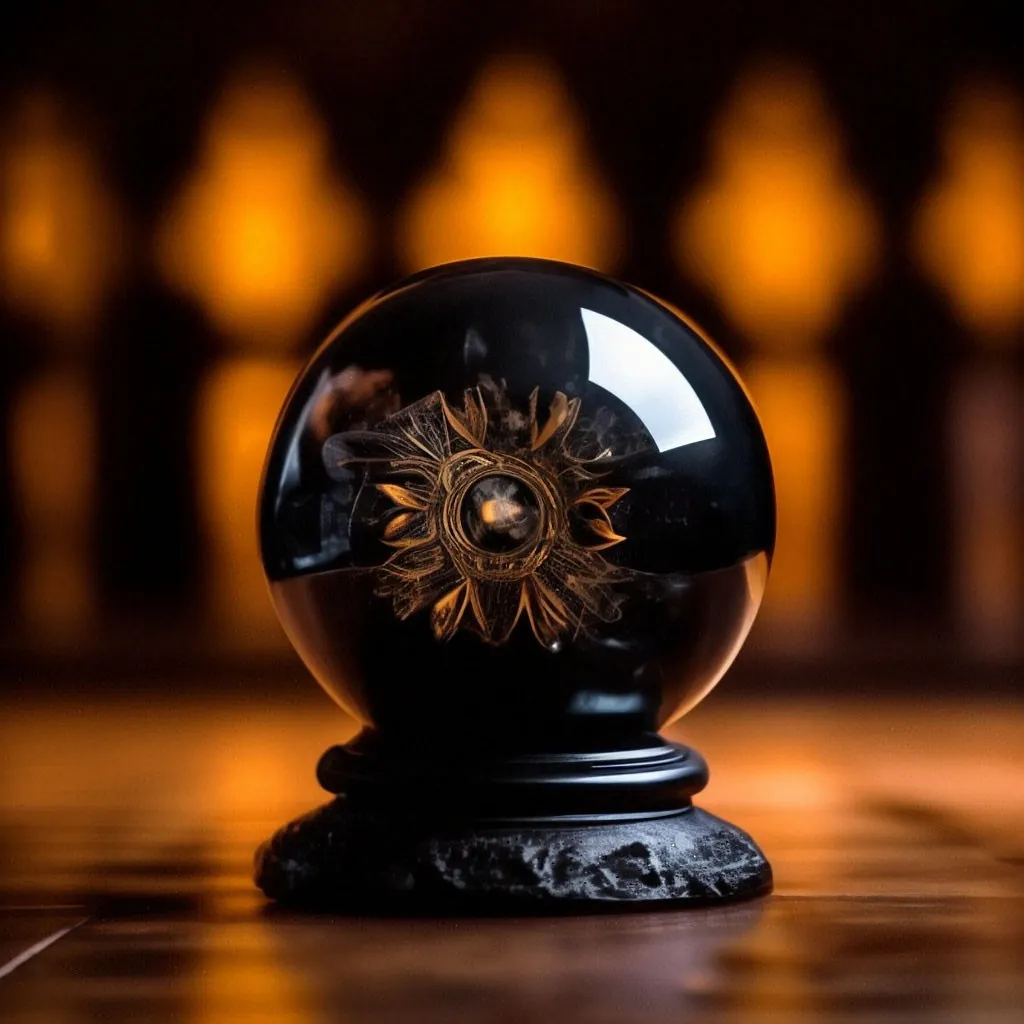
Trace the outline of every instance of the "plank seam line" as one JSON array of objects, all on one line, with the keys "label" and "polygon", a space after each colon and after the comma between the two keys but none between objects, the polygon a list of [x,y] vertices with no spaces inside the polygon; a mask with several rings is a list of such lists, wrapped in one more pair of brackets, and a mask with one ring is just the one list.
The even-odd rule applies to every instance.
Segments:
[{"label": "plank seam line", "polygon": [[90,918],[86,917],[49,935],[21,952],[7,962],[0,966],[0,979],[2,979],[79,927],[87,922]]}]

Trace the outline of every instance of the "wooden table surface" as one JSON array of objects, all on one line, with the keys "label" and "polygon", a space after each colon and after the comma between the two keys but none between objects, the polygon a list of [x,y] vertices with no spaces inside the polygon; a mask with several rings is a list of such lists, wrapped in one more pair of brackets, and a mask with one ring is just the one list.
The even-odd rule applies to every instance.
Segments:
[{"label": "wooden table surface", "polygon": [[632,1021],[1024,1021],[1024,705],[1010,702],[778,700],[732,702],[715,694],[674,732],[702,750],[712,766],[712,783],[699,802],[751,830],[774,862],[777,892],[764,900],[717,909],[534,919],[394,919],[299,915],[270,908],[250,884],[251,851],[277,824],[324,799],[312,779],[316,758],[326,746],[351,734],[354,726],[315,693],[291,703],[153,693],[126,701],[63,698],[10,703],[0,722],[0,1017],[4,1022],[249,1021]]}]

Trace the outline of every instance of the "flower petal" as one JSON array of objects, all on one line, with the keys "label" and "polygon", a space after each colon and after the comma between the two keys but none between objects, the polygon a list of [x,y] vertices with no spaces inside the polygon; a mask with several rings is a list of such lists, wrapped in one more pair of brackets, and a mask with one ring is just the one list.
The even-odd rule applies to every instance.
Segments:
[{"label": "flower petal", "polygon": [[599,551],[613,546],[627,539],[625,536],[617,534],[605,509],[600,505],[587,502],[576,502],[577,506],[586,505],[595,512],[593,517],[581,517],[583,523],[590,532],[596,536],[597,540],[584,543],[580,546],[592,551]]},{"label": "flower petal", "polygon": [[424,457],[410,457],[391,461],[386,468],[388,474],[394,476],[404,476],[409,475],[418,476],[426,481],[432,489],[436,482],[439,472],[439,463]]},{"label": "flower petal", "polygon": [[454,411],[448,404],[443,395],[439,392],[441,404],[447,422],[460,436],[474,447],[479,448],[484,446],[487,427],[487,412],[478,389],[467,389],[464,393],[464,404],[461,414]]},{"label": "flower petal", "polygon": [[604,486],[592,488],[575,499],[573,504],[589,503],[600,507],[604,509],[608,509],[627,493],[631,490],[626,487],[611,487]]},{"label": "flower petal", "polygon": [[481,637],[490,644],[502,644],[507,640],[518,622],[522,609],[522,594],[523,584],[519,581],[476,580],[471,583],[470,600],[474,618]]},{"label": "flower petal", "polygon": [[378,596],[391,599],[395,615],[401,620],[405,620],[431,603],[436,596],[433,592],[416,589],[393,579],[389,581],[382,581],[377,587],[375,592]]},{"label": "flower petal", "polygon": [[522,606],[525,610],[536,638],[543,645],[548,647],[555,643],[559,637],[570,625],[571,614],[569,609],[553,588],[550,587],[535,575],[525,581],[523,587]]},{"label": "flower petal", "polygon": [[449,591],[434,604],[430,616],[431,626],[435,636],[439,640],[449,640],[457,630],[468,603],[469,594],[471,585],[469,580],[464,579],[457,587]]},{"label": "flower petal", "polygon": [[557,436],[564,437],[572,428],[579,413],[580,403],[578,398],[569,399],[562,391],[555,392],[549,408],[548,418],[542,428],[538,426],[537,413],[538,389],[535,388],[530,397],[531,448],[536,451]]},{"label": "flower petal", "polygon": [[387,523],[383,532],[383,537],[387,540],[391,540],[401,536],[416,517],[415,513],[409,512],[407,513],[402,513],[391,518]]},{"label": "flower petal", "polygon": [[375,591],[378,596],[391,599],[395,613],[401,619],[408,618],[412,614],[432,604],[458,583],[461,577],[438,544],[401,548],[384,563]]},{"label": "flower petal", "polygon": [[586,545],[590,550],[598,551],[607,549],[626,540],[625,536],[616,534],[608,518],[596,518],[586,520],[587,527],[602,540],[598,542]]},{"label": "flower petal", "polygon": [[416,511],[410,511],[391,516],[386,523],[382,533],[383,540],[390,546],[402,548],[416,546],[433,542],[436,538],[426,515]]},{"label": "flower petal", "polygon": [[425,498],[411,489],[394,484],[376,484],[377,489],[388,497],[397,505],[422,511],[427,507]]},{"label": "flower petal", "polygon": [[389,574],[397,577],[409,583],[419,583],[434,574],[443,571],[448,564],[446,554],[439,544],[400,548],[383,564]]}]

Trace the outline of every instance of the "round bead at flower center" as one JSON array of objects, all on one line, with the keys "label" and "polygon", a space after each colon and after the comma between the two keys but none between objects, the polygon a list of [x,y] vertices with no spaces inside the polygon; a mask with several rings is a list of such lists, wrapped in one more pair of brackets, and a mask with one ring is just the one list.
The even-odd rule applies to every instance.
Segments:
[{"label": "round bead at flower center", "polygon": [[476,546],[484,551],[497,553],[511,551],[536,538],[540,527],[541,518],[538,497],[526,483],[512,476],[503,474],[491,474],[477,479],[467,490],[460,509],[461,524],[467,538]]}]

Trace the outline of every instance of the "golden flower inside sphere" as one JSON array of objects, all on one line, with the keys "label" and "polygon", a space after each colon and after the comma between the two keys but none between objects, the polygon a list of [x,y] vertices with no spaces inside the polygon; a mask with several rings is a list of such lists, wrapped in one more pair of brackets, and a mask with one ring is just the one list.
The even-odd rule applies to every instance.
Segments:
[{"label": "golden flower inside sphere", "polygon": [[385,563],[376,593],[390,599],[400,619],[429,607],[432,630],[439,640],[451,638],[462,625],[475,630],[488,644],[503,644],[525,613],[536,640],[549,648],[592,617],[609,623],[619,617],[619,600],[610,585],[631,575],[608,562],[599,552],[626,539],[615,532],[608,512],[627,489],[599,486],[600,458],[586,460],[573,455],[572,437],[580,402],[556,391],[543,424],[538,420],[538,391],[531,393],[527,413],[514,408],[503,387],[485,378],[477,388],[465,392],[462,408],[453,408],[439,391],[401,410],[371,430],[335,434],[325,445],[325,464],[336,474],[355,462],[367,465],[366,481],[389,501],[381,517],[380,539],[394,551]]}]

